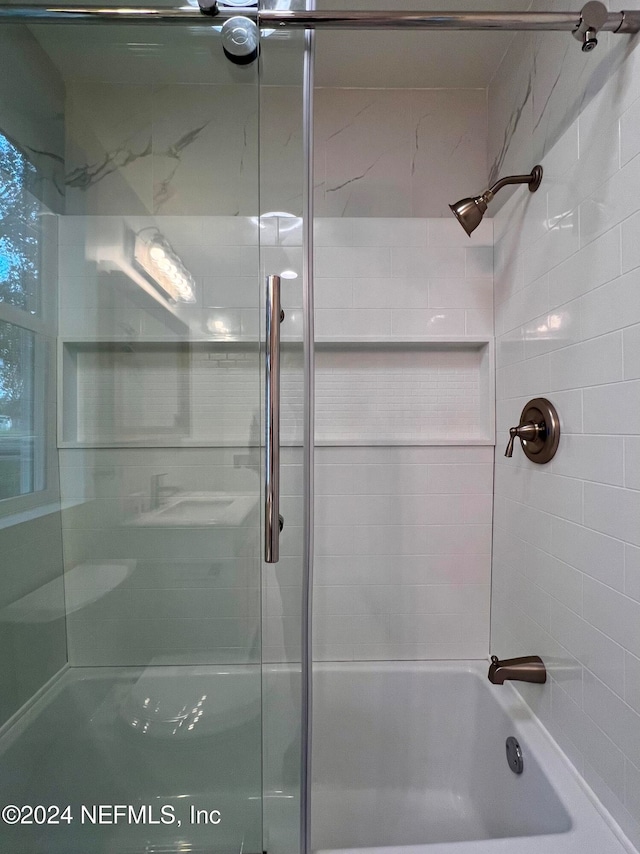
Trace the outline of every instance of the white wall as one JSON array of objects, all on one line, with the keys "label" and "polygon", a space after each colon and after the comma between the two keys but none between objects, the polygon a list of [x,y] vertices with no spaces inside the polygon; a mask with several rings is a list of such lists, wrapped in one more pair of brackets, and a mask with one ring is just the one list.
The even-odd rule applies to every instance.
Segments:
[{"label": "white wall", "polygon": [[[78,357],[77,373],[64,367],[66,392],[77,383],[78,407],[65,410],[64,443],[176,445],[156,448],[66,448],[60,452],[67,580],[83,604],[69,618],[70,657],[73,664],[133,664],[151,661],[255,661],[259,611],[257,556],[259,373],[256,343],[245,320],[257,322],[258,276],[235,277],[239,256],[252,257],[258,224],[247,218],[155,218],[189,268],[210,274],[197,277],[197,303],[181,310],[182,331],[162,323],[162,314],[136,304],[122,280],[99,269],[100,239],[112,231],[115,217],[93,217],[88,237],[84,218],[66,217],[62,233],[61,280],[61,334],[68,340],[122,339],[124,322],[133,352]],[[483,657],[488,647],[493,420],[492,415],[492,226],[486,222],[470,240],[454,220],[343,218],[317,221],[317,411],[316,650],[320,658],[402,658]],[[265,658],[271,662],[296,659],[299,641],[301,549],[300,386],[300,348],[287,345],[283,361],[283,513],[286,520],[280,565],[265,568]],[[149,509],[151,476],[166,472],[165,484],[187,492],[216,490],[254,493],[257,510],[240,529],[156,529],[132,524]],[[284,282],[284,339],[300,341],[301,273],[300,225],[285,218],[267,228],[264,268],[297,270],[300,278]],[[178,388],[189,388],[189,426],[165,436],[153,430],[153,417],[165,429],[179,408]],[[105,578],[114,566],[128,572],[118,587],[89,595],[96,572]],[[178,360],[174,343],[191,337],[211,341],[211,359],[205,345]],[[210,323],[212,316],[246,341],[223,354],[225,333]],[[169,348],[139,357],[136,345],[164,340]],[[137,397],[125,392],[129,382],[139,389]],[[235,458],[254,454],[253,466]],[[182,371],[179,384],[172,381],[175,367]],[[168,379],[159,386],[155,379],[159,370]]]},{"label": "white wall", "polygon": [[[640,842],[640,500],[638,418],[640,411],[640,257],[637,246],[640,218],[640,54],[634,52],[542,161],[546,174],[536,196],[520,190],[494,220],[496,241],[497,437],[492,626],[492,651],[501,657],[537,653],[545,660],[551,678],[545,686],[518,686],[592,788],[636,844]],[[563,431],[557,456],[550,464],[540,467],[528,461],[517,446],[511,460],[500,453],[528,398],[547,395],[559,411]]]},{"label": "white wall", "polygon": [[[454,220],[374,218],[317,219],[316,227],[316,292],[317,378],[315,538],[314,653],[321,660],[485,657],[488,646],[493,441],[490,343],[492,339],[492,225],[487,221],[470,240]],[[265,657],[273,661],[290,660],[298,651],[300,600],[300,531],[301,520],[301,473],[285,459],[282,511],[286,519],[280,564],[265,568]],[[466,338],[487,341],[481,351],[448,344]],[[395,359],[407,357],[401,370],[414,379],[410,388],[397,379]],[[350,339],[349,349],[328,341]],[[378,441],[372,440],[371,423],[377,423]],[[329,366],[333,376],[330,386],[324,376]],[[393,418],[394,412],[405,413],[402,423]],[[425,417],[410,421],[415,412],[423,412]],[[348,409],[354,423],[344,421]],[[341,376],[346,392],[339,393]]]}]

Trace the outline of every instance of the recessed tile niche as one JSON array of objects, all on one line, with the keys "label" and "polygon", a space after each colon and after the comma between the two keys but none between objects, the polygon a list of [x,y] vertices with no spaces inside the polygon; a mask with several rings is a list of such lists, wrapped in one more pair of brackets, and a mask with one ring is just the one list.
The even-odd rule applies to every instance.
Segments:
[{"label": "recessed tile niche", "polygon": [[394,341],[369,343],[320,343],[316,345],[316,373],[315,402],[316,441],[320,444],[376,445],[413,444],[481,444],[493,442],[493,399],[491,377],[491,350],[489,341],[427,342]]},{"label": "recessed tile niche", "polygon": [[[62,383],[59,432],[61,446],[256,446],[260,444],[262,420],[257,391],[264,384],[258,342],[130,342],[66,341],[61,345]],[[493,444],[493,419],[492,352],[490,340],[462,340],[454,341],[321,341],[316,344],[315,402],[316,443],[326,445],[370,445]],[[303,426],[302,343],[283,341],[281,364],[281,440],[284,445],[300,445]]]}]

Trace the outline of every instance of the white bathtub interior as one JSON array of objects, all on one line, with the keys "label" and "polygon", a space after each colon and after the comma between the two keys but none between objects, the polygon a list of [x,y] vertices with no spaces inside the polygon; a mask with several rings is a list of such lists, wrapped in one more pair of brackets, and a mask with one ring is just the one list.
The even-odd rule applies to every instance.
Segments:
[{"label": "white bathtub interior", "polygon": [[[316,664],[314,671],[314,737],[312,807],[312,846],[314,850],[375,849],[427,846],[428,852],[454,851],[564,852],[582,851],[615,852],[624,850],[570,772],[563,758],[510,685],[491,686],[483,662],[433,663],[382,663]],[[517,776],[506,763],[505,742],[508,736],[517,736],[524,755],[524,772]]]}]

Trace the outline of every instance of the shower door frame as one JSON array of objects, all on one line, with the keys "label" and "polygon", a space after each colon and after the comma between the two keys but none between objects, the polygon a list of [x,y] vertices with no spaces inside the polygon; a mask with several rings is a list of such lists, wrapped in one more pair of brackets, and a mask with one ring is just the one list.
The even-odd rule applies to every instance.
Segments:
[{"label": "shower door frame", "polygon": [[114,23],[127,23],[147,21],[168,25],[186,23],[210,26],[213,20],[221,21],[238,15],[241,9],[243,16],[257,21],[258,26],[282,28],[387,29],[542,31],[569,32],[582,35],[587,27],[619,34],[632,34],[640,31],[640,10],[623,10],[605,13],[595,26],[583,14],[585,7],[578,12],[468,12],[432,11],[428,13],[401,11],[372,12],[359,10],[329,11],[316,11],[308,0],[310,8],[305,11],[295,10],[287,11],[268,9],[259,10],[238,6],[220,9],[215,2],[207,7],[169,7],[165,8],[117,7],[90,7],[74,4],[51,6],[44,4],[25,6],[0,4],[0,20],[27,23],[79,22],[86,23],[108,20]]}]

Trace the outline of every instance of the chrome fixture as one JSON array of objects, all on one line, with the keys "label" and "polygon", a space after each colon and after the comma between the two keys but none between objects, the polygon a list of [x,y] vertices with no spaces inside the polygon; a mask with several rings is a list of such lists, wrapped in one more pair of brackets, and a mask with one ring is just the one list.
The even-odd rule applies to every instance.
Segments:
[{"label": "chrome fixture", "polygon": [[513,736],[511,736],[506,739],[505,749],[506,747],[506,756],[509,767],[516,774],[522,774],[524,765],[522,752],[518,740]]},{"label": "chrome fixture", "polygon": [[512,457],[515,439],[519,438],[525,454],[531,461],[542,464],[550,461],[557,451],[560,435],[560,421],[556,410],[552,403],[544,398],[537,398],[528,402],[521,412],[519,426],[510,428],[510,437],[505,453],[505,457]]},{"label": "chrome fixture", "polygon": [[608,16],[608,11],[605,5],[597,0],[589,0],[583,8],[581,12],[581,21],[579,26],[573,33],[574,38],[582,42],[582,52],[590,52],[598,45],[597,34],[607,20]]},{"label": "chrome fixture", "polygon": [[257,59],[259,51],[258,29],[255,22],[246,16],[236,16],[226,20],[222,27],[221,32],[223,51],[225,55],[232,63],[243,66],[250,64]]},{"label": "chrome fixture", "polygon": [[169,486],[163,486],[162,479],[167,476],[167,473],[159,473],[151,476],[150,487],[150,510],[158,509],[164,502],[164,498],[177,493],[180,491],[179,487]]},{"label": "chrome fixture", "polygon": [[540,656],[527,656],[503,660],[499,660],[497,656],[492,655],[487,679],[494,684],[503,684],[505,680],[521,681],[540,684],[546,683],[546,668]]},{"label": "chrome fixture", "polygon": [[[243,9],[244,16],[257,20],[258,28],[273,28],[384,29],[550,31],[576,32],[583,24],[583,12],[467,12],[433,11],[426,13],[403,11],[382,12],[348,11],[261,10]],[[167,25],[188,23],[192,25],[211,26],[211,16],[222,21],[237,14],[237,8],[222,8],[203,0],[203,8],[186,5],[175,7],[119,7],[33,4],[28,6],[0,5],[0,20],[17,23],[104,22],[127,24],[146,21]],[[640,31],[640,10],[624,10],[609,13],[599,30],[623,34],[632,34]]]},{"label": "chrome fixture", "polygon": [[280,276],[267,276],[266,303],[266,355],[265,360],[266,372],[265,395],[265,450],[266,454],[265,475],[265,563],[276,563],[279,559],[279,535],[285,523],[279,512],[280,439],[280,324],[284,318],[280,302]]},{"label": "chrome fixture", "polygon": [[539,187],[542,179],[543,171],[541,166],[537,164],[529,175],[508,176],[499,180],[491,187],[483,192],[480,196],[464,198],[449,206],[455,216],[469,236],[480,224],[489,204],[500,189],[507,185],[527,183],[531,193],[535,192]]},{"label": "chrome fixture", "polygon": [[[326,10],[261,10],[258,16],[259,27],[280,27],[346,29],[415,29],[440,30],[566,31],[574,33],[582,26],[584,20],[590,21],[590,15],[584,16],[585,8],[580,12],[514,12],[432,11],[428,12],[402,11],[376,12],[372,11]],[[640,30],[640,11],[608,12],[599,30],[620,33],[634,33]]]}]

